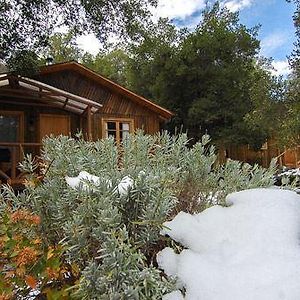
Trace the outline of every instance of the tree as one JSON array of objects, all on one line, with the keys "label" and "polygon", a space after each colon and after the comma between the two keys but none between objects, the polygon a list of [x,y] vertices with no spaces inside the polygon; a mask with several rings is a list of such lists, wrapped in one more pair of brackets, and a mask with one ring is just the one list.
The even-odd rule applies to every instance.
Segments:
[{"label": "tree", "polygon": [[300,0],[286,0],[291,3],[291,2],[295,4],[295,11],[293,17],[294,25],[295,27],[296,41],[294,44],[294,48],[289,58],[289,63],[292,69],[292,73],[287,80],[287,85],[285,97],[284,107],[285,107],[283,120],[280,127],[279,134],[281,142],[285,145],[290,146],[295,145],[299,145],[300,141],[300,135],[299,137],[300,127],[300,120],[299,116],[300,110],[300,95],[299,91],[300,81]]},{"label": "tree", "polygon": [[172,126],[183,127],[191,136],[197,139],[207,131],[218,144],[246,143],[249,129],[244,120],[245,115],[251,111],[253,107],[251,99],[251,90],[256,82],[254,74],[256,72],[259,47],[259,42],[257,38],[257,27],[250,29],[239,23],[238,13],[232,13],[216,4],[203,13],[203,20],[193,32],[180,34],[166,23],[160,24],[164,31],[153,30],[138,47],[133,56],[133,64],[136,65],[133,78],[133,88],[139,87],[138,91],[152,99],[157,99],[158,103],[167,107],[176,113],[177,118]]},{"label": "tree", "polygon": [[271,60],[261,59],[257,63],[255,70],[252,75],[253,80],[253,84],[250,90],[250,96],[252,107],[251,111],[245,115],[244,119],[247,127],[247,137],[248,143],[252,145],[256,149],[260,149],[262,144],[269,138],[275,138],[279,141],[280,140],[282,124],[284,123],[286,114],[286,81],[283,77],[272,76],[270,71],[265,71],[271,69]]},{"label": "tree", "polygon": [[20,0],[0,0],[0,59],[3,60],[12,55],[15,51],[27,49],[33,49],[37,51],[44,48],[47,44],[48,38],[53,31],[58,27],[65,26],[73,31],[74,34],[80,34],[86,32],[94,32],[101,41],[105,41],[110,33],[112,33],[123,39],[135,37],[141,25],[146,23],[149,18],[149,6],[156,4],[156,0],[105,0],[101,1],[95,0],[69,0],[65,1],[59,0],[34,0],[30,1]]},{"label": "tree", "polygon": [[183,71],[190,85],[188,92],[188,96],[191,100],[187,113],[189,121],[188,122],[189,128],[196,136],[206,131],[214,137],[214,139],[223,144],[230,143],[244,143],[243,117],[251,110],[251,104],[249,92],[253,81],[251,77],[252,73],[255,69],[255,58],[259,49],[259,42],[256,38],[257,28],[248,29],[243,25],[239,23],[238,14],[234,14],[215,5],[212,9],[204,13],[204,20],[197,28],[195,32],[188,36],[182,47],[182,52],[181,56],[184,63]]},{"label": "tree", "polygon": [[278,132],[279,140],[282,145],[290,147],[296,146],[300,144],[300,117],[299,119],[300,111],[300,101],[299,86],[300,80],[295,73],[287,79],[286,86],[286,90],[284,98],[283,107],[283,112],[281,115],[281,121],[280,126]]},{"label": "tree", "polygon": [[102,51],[98,53],[95,57],[86,53],[82,58],[82,63],[100,74],[112,80],[121,85],[128,86],[129,57],[126,51],[120,48],[117,48],[110,51]]},{"label": "tree", "polygon": [[38,68],[41,61],[40,62],[39,58],[35,52],[30,50],[18,50],[15,54],[15,55],[10,57],[7,61],[7,64],[8,70],[13,71],[20,75],[27,76],[29,76],[38,72]]},{"label": "tree", "polygon": [[159,19],[158,24],[153,24],[148,30],[143,32],[141,42],[138,44],[131,45],[130,50],[130,83],[132,88],[145,96],[161,102],[159,95],[160,90],[159,86],[163,84],[170,84],[170,80],[163,77],[163,72],[166,76],[167,69],[172,69],[176,64],[172,61],[177,59],[177,48],[184,34],[183,32],[178,32],[174,25],[170,24],[169,19]]},{"label": "tree", "polygon": [[293,17],[294,25],[295,27],[296,41],[294,44],[294,49],[291,54],[289,58],[289,62],[293,70],[297,77],[300,77],[300,1],[298,0],[287,0],[287,2],[291,3],[291,2],[295,4],[295,11]]},{"label": "tree", "polygon": [[69,31],[69,32],[65,34],[61,33],[56,33],[53,35],[49,37],[48,47],[45,51],[44,57],[46,58],[48,57],[52,58],[55,63],[63,62],[72,60],[81,61],[83,57],[83,50],[80,49],[75,39],[76,36],[74,35],[72,31]]}]

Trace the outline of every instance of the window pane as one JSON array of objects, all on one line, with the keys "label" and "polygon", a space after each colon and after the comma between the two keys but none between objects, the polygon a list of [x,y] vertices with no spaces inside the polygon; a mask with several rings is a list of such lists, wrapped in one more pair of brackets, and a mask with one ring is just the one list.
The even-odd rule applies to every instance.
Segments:
[{"label": "window pane", "polygon": [[3,142],[18,142],[19,136],[19,129],[20,123],[19,116],[12,116],[0,115],[0,141]]},{"label": "window pane", "polygon": [[110,130],[116,130],[116,122],[107,122],[107,129]]},{"label": "window pane", "polygon": [[126,139],[129,135],[129,131],[120,131],[120,137],[121,141],[122,139]]},{"label": "window pane", "polygon": [[108,131],[107,134],[108,132],[108,137],[112,136],[115,140],[116,138],[116,131]]},{"label": "window pane", "polygon": [[129,127],[129,123],[120,123],[120,130],[127,131],[129,131],[130,125]]}]

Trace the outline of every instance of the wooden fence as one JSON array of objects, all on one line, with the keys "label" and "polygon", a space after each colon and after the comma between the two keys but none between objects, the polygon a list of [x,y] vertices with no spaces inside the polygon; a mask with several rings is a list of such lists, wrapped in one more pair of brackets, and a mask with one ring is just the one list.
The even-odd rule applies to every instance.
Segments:
[{"label": "wooden fence", "polygon": [[246,162],[252,164],[256,163],[265,167],[268,167],[270,163],[273,158],[277,158],[277,164],[280,166],[285,166],[291,168],[296,168],[300,167],[300,145],[296,147],[288,148],[284,148],[280,149],[275,143],[267,142],[261,149],[257,151],[253,150],[250,146],[246,145],[242,146],[231,146],[226,148],[226,153],[222,155],[229,158]]}]

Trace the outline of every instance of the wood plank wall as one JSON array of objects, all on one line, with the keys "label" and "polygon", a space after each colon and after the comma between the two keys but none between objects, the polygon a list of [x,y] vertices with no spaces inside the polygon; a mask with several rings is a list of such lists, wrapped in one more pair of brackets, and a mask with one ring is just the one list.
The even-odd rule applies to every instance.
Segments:
[{"label": "wood plank wall", "polygon": [[98,83],[72,71],[65,70],[60,72],[41,75],[39,75],[37,79],[45,83],[70,92],[75,94],[92,100],[102,104],[103,106],[96,115],[94,119],[93,130],[93,138],[102,138],[101,118],[133,118],[135,128],[143,129],[145,133],[152,134],[158,131],[160,122],[159,117],[156,113],[145,107],[121,95],[111,91],[103,87]]},{"label": "wood plank wall", "polygon": [[228,158],[245,162],[252,164],[258,164],[268,168],[272,159],[277,157],[277,164],[280,166],[285,166],[291,168],[296,168],[300,167],[300,146],[289,149],[285,148],[286,149],[281,149],[277,147],[275,143],[269,143],[267,148],[256,151],[250,148],[248,145],[227,147],[226,152]]}]

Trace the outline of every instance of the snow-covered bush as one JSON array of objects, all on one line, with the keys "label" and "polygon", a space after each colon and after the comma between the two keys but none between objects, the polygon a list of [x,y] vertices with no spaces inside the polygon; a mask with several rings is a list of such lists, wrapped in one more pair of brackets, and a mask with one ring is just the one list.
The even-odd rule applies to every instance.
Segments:
[{"label": "snow-covered bush", "polygon": [[172,281],[167,281],[155,266],[156,253],[171,241],[161,237],[159,233],[164,222],[181,210],[192,213],[199,212],[213,204],[225,204],[225,196],[232,192],[249,188],[269,186],[273,184],[274,165],[266,169],[229,160],[224,166],[218,164],[214,147],[209,145],[209,138],[205,135],[201,141],[190,148],[186,134],[171,136],[166,133],[153,136],[144,135],[141,131],[128,137],[121,145],[116,145],[112,138],[91,142],[64,137],[46,139],[42,156],[43,162],[38,167],[33,165],[30,159],[23,164],[23,168],[39,173],[28,178],[26,192],[19,196],[2,196],[4,201],[9,201],[20,207],[25,207],[41,217],[41,229],[45,244],[54,244],[62,241],[66,250],[66,260],[77,265],[82,276],[76,290],[79,297],[83,299],[161,299],[162,295],[173,289]]},{"label": "snow-covered bush", "polygon": [[300,170],[299,168],[291,169],[284,167],[283,167],[282,171],[277,173],[275,176],[275,183],[276,185],[285,186],[290,188],[298,192],[299,194],[300,190],[299,188],[300,178]]},{"label": "snow-covered bush", "polygon": [[300,298],[300,248],[299,244],[300,228],[300,196],[292,191],[276,189],[264,189],[260,188],[243,191],[231,194],[226,198],[228,207],[214,206],[209,208],[201,213],[193,215],[181,212],[171,222],[166,222],[161,234],[166,234],[187,248],[177,255],[169,246],[162,250],[158,255],[158,263],[167,275],[178,278],[179,287],[184,292],[184,296],[179,290],[168,295],[163,299],[174,300],[193,300],[197,299],[206,300],[240,299],[249,300],[264,300],[268,299],[277,300],[283,299],[296,300]]}]

